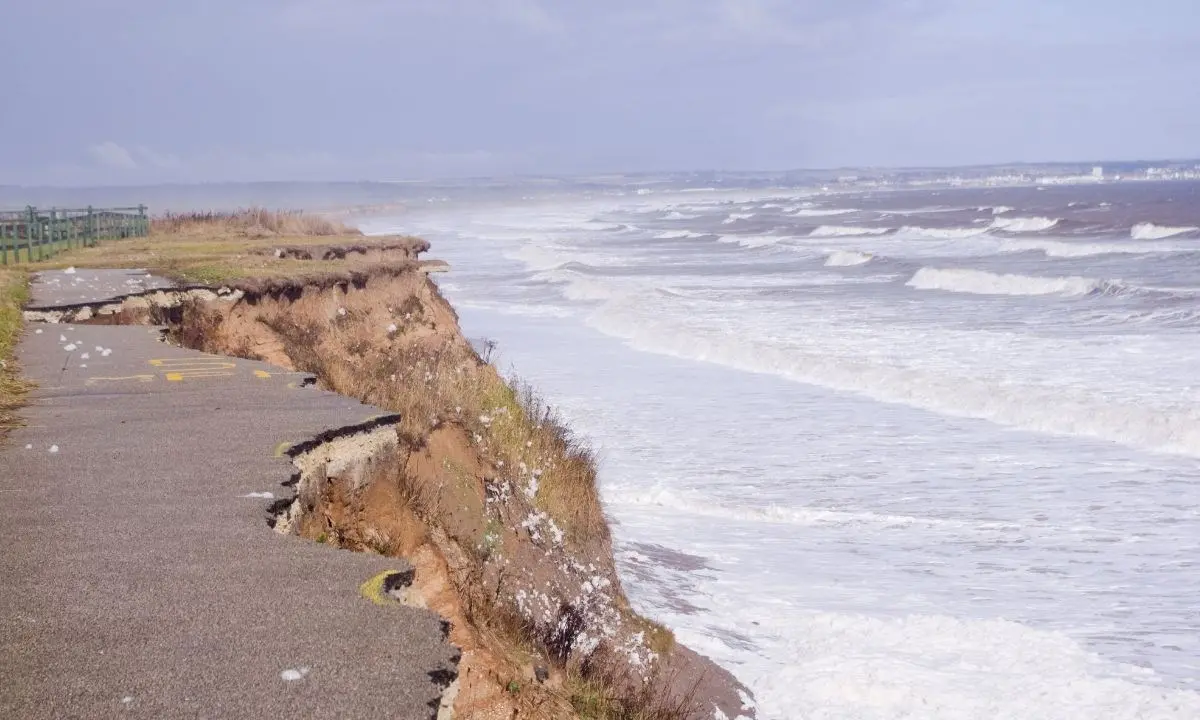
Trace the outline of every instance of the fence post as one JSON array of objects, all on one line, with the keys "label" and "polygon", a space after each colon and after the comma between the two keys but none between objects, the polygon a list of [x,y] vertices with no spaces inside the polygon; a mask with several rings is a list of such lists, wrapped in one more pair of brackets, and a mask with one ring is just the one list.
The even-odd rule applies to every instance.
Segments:
[{"label": "fence post", "polygon": [[47,243],[43,257],[48,258],[56,254],[59,230],[57,218],[57,210],[52,207],[47,216]]},{"label": "fence post", "polygon": [[85,244],[88,246],[94,246],[94,237],[95,231],[93,209],[90,205],[87,208],[87,213],[85,223]]},{"label": "fence post", "polygon": [[137,235],[140,237],[145,237],[149,235],[149,223],[147,215],[147,207],[143,204],[139,204],[138,208],[139,212],[139,222]]},{"label": "fence post", "polygon": [[4,265],[8,265],[8,251],[7,224],[0,224],[0,255],[2,255],[2,261]]},{"label": "fence post", "polygon": [[26,240],[27,262],[33,262],[34,227],[37,220],[35,207],[31,206],[27,206],[26,216]]}]

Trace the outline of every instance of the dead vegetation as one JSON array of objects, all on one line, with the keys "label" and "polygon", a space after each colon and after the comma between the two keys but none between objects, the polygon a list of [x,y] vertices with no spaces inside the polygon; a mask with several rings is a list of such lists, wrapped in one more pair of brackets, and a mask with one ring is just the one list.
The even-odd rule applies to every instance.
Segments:
[{"label": "dead vegetation", "polygon": [[387,267],[408,269],[428,247],[426,240],[406,236],[364,237],[359,230],[327,217],[295,211],[271,211],[253,208],[234,212],[198,212],[169,214],[152,219],[149,237],[105,241],[94,247],[73,249],[56,255],[52,260],[38,264],[39,268],[50,269],[70,266],[104,268],[143,268],[186,284],[225,284],[242,281],[260,281],[302,283],[311,276],[371,271]]},{"label": "dead vegetation", "polygon": [[322,215],[307,214],[302,211],[270,210],[258,206],[228,212],[214,211],[199,211],[179,213],[167,213],[152,219],[151,226],[152,234],[225,233],[242,233],[251,237],[290,236],[317,236],[321,237],[361,235],[360,231],[341,222]]}]

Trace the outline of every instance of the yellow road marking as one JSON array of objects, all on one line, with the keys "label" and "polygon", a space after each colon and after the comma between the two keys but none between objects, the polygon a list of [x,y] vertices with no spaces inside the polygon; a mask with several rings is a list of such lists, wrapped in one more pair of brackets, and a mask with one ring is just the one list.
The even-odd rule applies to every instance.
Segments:
[{"label": "yellow road marking", "polygon": [[168,370],[177,370],[222,369],[231,369],[236,368],[236,363],[224,358],[215,357],[211,358],[199,357],[192,358],[180,358],[152,359],[148,361],[150,365]]},{"label": "yellow road marking", "polygon": [[155,375],[132,375],[134,376],[116,377],[89,377],[86,381],[85,385],[92,385],[101,382],[117,382],[128,381],[151,382],[155,379]]},{"label": "yellow road marking", "polygon": [[292,445],[290,442],[285,441],[278,444],[275,449],[274,453],[275,457],[283,457],[286,452]]},{"label": "yellow road marking", "polygon": [[397,605],[400,603],[396,599],[385,592],[385,585],[387,581],[391,576],[401,574],[397,571],[389,570],[380,573],[360,585],[360,594],[374,604],[380,606]]},{"label": "yellow road marking", "polygon": [[267,379],[271,377],[271,373],[261,370],[255,370],[254,373],[255,377],[262,379]]},{"label": "yellow road marking", "polygon": [[197,370],[195,371],[167,372],[165,375],[166,380],[170,382],[178,382],[189,379],[224,377],[231,377],[235,373],[210,370]]}]

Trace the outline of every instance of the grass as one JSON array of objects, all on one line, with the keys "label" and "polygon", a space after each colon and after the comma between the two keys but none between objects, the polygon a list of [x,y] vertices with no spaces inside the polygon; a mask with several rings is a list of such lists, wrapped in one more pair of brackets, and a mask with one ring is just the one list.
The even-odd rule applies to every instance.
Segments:
[{"label": "grass", "polygon": [[281,247],[343,245],[372,245],[384,239],[364,238],[357,229],[323,217],[296,212],[252,208],[233,212],[202,212],[165,215],[152,220],[149,237],[103,240],[93,247],[72,249],[35,264],[39,268],[52,269],[73,266],[84,268],[143,268],[181,282],[208,284],[269,278],[293,278],[316,274],[360,270],[374,263],[361,255],[351,255],[342,260],[304,260],[276,257],[274,250]]},{"label": "grass", "polygon": [[20,377],[13,358],[13,352],[22,327],[22,317],[21,308],[28,298],[27,276],[23,271],[5,268],[0,270],[0,439],[20,423],[17,414],[28,386]]},{"label": "grass", "polygon": [[227,232],[241,232],[254,236],[285,236],[320,237],[361,235],[360,231],[335,220],[318,215],[305,214],[301,211],[272,211],[257,206],[230,212],[217,212],[213,211],[178,213],[168,213],[152,220],[151,233],[168,234]]}]

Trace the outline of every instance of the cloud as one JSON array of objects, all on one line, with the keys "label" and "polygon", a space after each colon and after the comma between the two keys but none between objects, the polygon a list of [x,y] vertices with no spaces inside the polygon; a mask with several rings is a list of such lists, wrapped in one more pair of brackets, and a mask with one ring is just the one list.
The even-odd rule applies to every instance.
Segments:
[{"label": "cloud", "polygon": [[109,140],[91,147],[87,150],[95,162],[108,168],[121,169],[135,169],[139,166],[130,152],[125,148],[113,141]]}]

